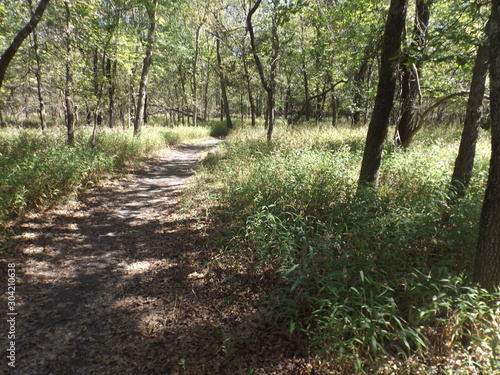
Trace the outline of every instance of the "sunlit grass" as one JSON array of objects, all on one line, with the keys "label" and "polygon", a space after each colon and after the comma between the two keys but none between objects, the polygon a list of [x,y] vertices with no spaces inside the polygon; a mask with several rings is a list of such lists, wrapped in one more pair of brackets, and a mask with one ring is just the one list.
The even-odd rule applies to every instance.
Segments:
[{"label": "sunlit grass", "polygon": [[20,130],[16,129],[0,130],[0,219],[17,217],[27,209],[38,207],[46,207],[65,199],[76,193],[90,181],[96,181],[101,177],[134,165],[143,158],[159,150],[177,143],[199,138],[208,138],[209,129],[202,127],[193,128],[187,127],[164,128],[160,127],[144,127],[142,136],[138,139],[133,137],[131,131],[104,129],[99,130],[95,147],[90,146],[91,128],[78,128],[76,136],[76,145],[72,147],[66,145],[64,129],[52,129],[44,135],[33,129]]},{"label": "sunlit grass", "polygon": [[[469,278],[475,250],[477,226],[486,182],[490,148],[488,135],[484,133],[478,143],[475,169],[468,195],[458,204],[450,208],[447,192],[460,137],[459,129],[436,129],[420,134],[407,152],[396,150],[389,142],[385,148],[377,193],[355,194],[366,129],[322,126],[277,126],[272,143],[266,143],[264,130],[244,127],[232,132],[216,154],[208,159],[192,194],[198,194],[211,201],[214,220],[222,227],[217,241],[251,272],[259,274],[279,274],[279,280],[267,302],[270,316],[292,335],[304,339],[321,354],[332,360],[352,361],[359,371],[367,362],[379,367],[382,374],[389,363],[400,371],[408,365],[415,374],[435,370],[440,362],[462,371],[469,369],[464,357],[478,355],[476,365],[490,372],[493,368],[495,340],[500,340],[498,333],[500,303],[498,294],[490,294],[473,286]],[[438,334],[444,330],[455,334]],[[476,306],[483,306],[480,315]]]}]

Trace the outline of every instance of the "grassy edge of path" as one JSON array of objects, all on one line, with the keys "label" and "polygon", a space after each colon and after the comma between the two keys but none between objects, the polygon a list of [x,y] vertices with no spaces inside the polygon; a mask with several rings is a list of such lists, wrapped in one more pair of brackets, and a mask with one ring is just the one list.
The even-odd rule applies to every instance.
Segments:
[{"label": "grassy edge of path", "polygon": [[209,138],[210,129],[206,127],[190,127],[181,126],[173,128],[146,127],[141,138],[134,138],[131,133],[113,129],[103,129],[98,131],[96,147],[91,147],[89,143],[91,128],[80,128],[75,146],[68,146],[65,141],[65,135],[62,129],[54,129],[43,135],[38,131],[27,129],[23,130],[11,129],[0,131],[0,210],[0,227],[6,230],[10,220],[21,218],[28,211],[34,209],[45,209],[66,200],[82,191],[87,186],[98,181],[103,177],[113,175],[138,166],[144,159],[163,149],[185,142]]}]

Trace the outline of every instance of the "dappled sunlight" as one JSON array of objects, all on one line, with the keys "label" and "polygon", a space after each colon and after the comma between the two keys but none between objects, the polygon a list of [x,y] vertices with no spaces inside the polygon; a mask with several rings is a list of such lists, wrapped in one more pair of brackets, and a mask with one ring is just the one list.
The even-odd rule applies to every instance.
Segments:
[{"label": "dappled sunlight", "polygon": [[61,275],[60,270],[56,267],[49,261],[44,261],[28,260],[23,268],[24,275],[26,276],[35,278],[36,282],[51,282],[60,279]]},{"label": "dappled sunlight", "polygon": [[139,261],[131,263],[123,262],[119,263],[118,265],[125,276],[131,277],[132,276],[138,275],[155,270],[166,268],[172,265],[165,259],[161,260],[156,260],[152,259],[148,260]]},{"label": "dappled sunlight", "polygon": [[[231,290],[210,292],[215,277],[204,267],[210,256],[203,220],[191,217],[189,211],[182,212],[178,204],[180,197],[177,190],[190,175],[205,147],[184,146],[181,151],[163,155],[179,161],[178,169],[158,159],[144,172],[124,177],[121,183],[109,180],[109,188],[102,186],[88,193],[78,207],[59,208],[31,218],[29,224],[20,228],[18,238],[20,252],[16,254],[19,266],[19,305],[25,320],[20,322],[20,328],[30,340],[19,342],[20,363],[25,374],[44,365],[73,374],[74,367],[83,373],[102,373],[108,366],[129,369],[131,359],[135,373],[146,373],[151,366],[164,374],[166,367],[175,368],[183,357],[194,366],[205,366],[221,346],[221,335],[213,335],[218,327],[244,315],[239,311],[247,307],[226,306],[218,300],[217,293],[232,294]],[[217,368],[223,359],[219,358],[209,366]],[[49,349],[44,345],[48,339],[52,343]],[[161,173],[173,175],[164,179]]]}]

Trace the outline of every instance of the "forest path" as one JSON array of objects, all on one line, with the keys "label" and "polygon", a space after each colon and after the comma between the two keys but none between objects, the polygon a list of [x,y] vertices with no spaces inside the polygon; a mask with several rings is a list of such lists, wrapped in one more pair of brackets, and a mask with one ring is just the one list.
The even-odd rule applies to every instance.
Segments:
[{"label": "forest path", "polygon": [[[153,159],[144,170],[119,178],[110,180],[90,190],[81,201],[43,213],[30,215],[17,229],[16,246],[6,252],[6,262],[17,264],[16,368],[8,373],[25,375],[36,374],[225,374],[236,373],[230,362],[237,361],[237,368],[257,368],[269,355],[280,362],[283,357],[282,349],[269,350],[269,345],[280,348],[281,337],[269,332],[269,326],[258,311],[259,292],[252,291],[251,281],[234,271],[230,275],[224,270],[211,265],[215,251],[208,244],[203,216],[181,215],[179,206],[180,194],[198,163],[209,148],[217,144],[218,140],[209,140],[190,145],[183,145]],[[4,358],[0,372],[8,368]]]}]

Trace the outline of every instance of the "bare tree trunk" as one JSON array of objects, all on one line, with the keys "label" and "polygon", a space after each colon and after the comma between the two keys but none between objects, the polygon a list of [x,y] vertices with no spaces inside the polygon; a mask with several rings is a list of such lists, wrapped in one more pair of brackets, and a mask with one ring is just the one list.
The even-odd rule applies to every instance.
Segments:
[{"label": "bare tree trunk", "polygon": [[284,114],[285,122],[289,125],[291,122],[290,111],[291,103],[291,95],[292,97],[291,90],[290,78],[287,74],[287,86],[284,97]]},{"label": "bare tree trunk", "polygon": [[225,79],[220,52],[220,37],[218,32],[215,33],[216,41],[216,53],[219,78],[220,78],[221,93],[223,102],[224,112],[225,112],[226,126],[229,130],[233,128],[233,124],[231,119],[227,94],[226,89],[226,84]]},{"label": "bare tree trunk", "polygon": [[277,71],[279,56],[279,48],[280,50],[278,35],[278,15],[276,10],[277,6],[276,0],[273,0],[273,9],[271,23],[272,21],[271,30],[271,45],[272,49],[271,58],[270,70],[269,87],[268,97],[269,113],[269,120],[267,136],[267,140],[269,143],[272,139],[272,136],[275,124],[275,103],[276,99],[275,99],[277,80],[276,82],[277,75]]},{"label": "bare tree trunk", "polygon": [[334,91],[332,91],[331,99],[332,103],[331,105],[332,111],[331,110],[332,116],[332,121],[331,123],[333,127],[336,127],[337,123],[337,107],[338,109],[337,103],[337,99],[335,95]]},{"label": "bare tree trunk", "polygon": [[65,68],[66,75],[65,88],[65,112],[66,116],[67,138],[67,143],[70,145],[74,145],[75,141],[74,137],[75,127],[75,111],[72,98],[73,86],[72,59],[71,28],[72,28],[70,16],[70,8],[69,1],[64,1],[66,20],[66,52],[67,54]]},{"label": "bare tree trunk", "polygon": [[132,123],[132,118],[135,118],[135,115],[137,111],[137,107],[135,99],[134,77],[135,73],[135,66],[132,70],[130,77],[129,87],[128,94],[129,97],[127,101],[128,101],[128,111],[127,128],[131,128],[130,127]]},{"label": "bare tree trunk", "polygon": [[391,3],[384,33],[379,80],[373,115],[369,125],[359,179],[359,187],[369,183],[376,184],[381,161],[383,147],[387,136],[389,119],[392,108],[396,84],[397,59],[400,53],[401,42],[406,18],[407,4],[407,0],[391,0]]},{"label": "bare tree trunk", "polygon": [[143,67],[139,87],[139,92],[137,102],[137,109],[134,124],[134,136],[138,138],[141,134],[143,121],[144,121],[144,116],[146,97],[146,91],[152,59],[154,44],[154,35],[156,27],[156,20],[157,0],[153,0],[152,7],[147,6],[147,11],[150,23],[147,36],[146,47],[146,53],[143,62]]},{"label": "bare tree trunk", "polygon": [[106,70],[107,70],[108,90],[109,101],[108,108],[108,115],[109,127],[112,128],[114,127],[114,111],[115,103],[116,83],[117,65],[117,61],[115,60],[112,62],[108,57],[107,61],[107,65]]},{"label": "bare tree trunk", "polygon": [[500,61],[498,57],[500,53],[500,0],[492,0],[492,12],[490,18],[490,28],[489,32],[490,44],[490,76],[491,98],[490,104],[491,108],[491,127],[492,149],[488,181],[480,220],[477,251],[474,272],[474,280],[491,292],[500,287]]},{"label": "bare tree trunk", "polygon": [[[395,140],[395,144],[404,148],[408,147],[415,133],[418,129],[417,125],[418,107],[418,99],[420,99],[420,80],[422,68],[422,61],[418,60],[414,63],[409,62],[409,56],[405,56],[405,58],[401,65],[402,73],[402,77],[401,84],[402,88],[401,97],[401,110],[400,119],[396,129]],[[419,51],[423,51],[426,46],[426,39],[427,30],[430,18],[430,10],[433,0],[417,0],[416,5],[416,11],[414,24],[414,41]]]},{"label": "bare tree trunk", "polygon": [[275,101],[276,79],[279,47],[278,34],[277,15],[276,11],[273,11],[272,19],[271,36],[272,53],[271,58],[270,75],[269,80],[266,80],[262,64],[256,48],[255,39],[252,22],[252,17],[261,4],[261,0],[257,0],[253,7],[250,10],[246,18],[247,30],[250,35],[251,48],[263,87],[267,93],[267,114],[266,118],[267,128],[267,139],[269,143],[272,139],[272,137],[275,121]]},{"label": "bare tree trunk", "polygon": [[42,132],[45,132],[47,128],[46,118],[45,105],[43,96],[42,91],[41,68],[41,64],[40,57],[38,49],[37,32],[36,34],[36,30],[33,34],[34,51],[35,55],[37,68],[35,74],[37,82],[37,91],[39,106],[39,111],[40,124]]},{"label": "bare tree trunk", "polygon": [[[33,42],[33,49],[35,57],[36,67],[34,74],[36,78],[37,84],[37,93],[39,105],[39,111],[40,124],[42,133],[45,133],[47,126],[46,122],[45,105],[42,93],[41,72],[41,62],[39,50],[38,40],[38,36],[36,30],[33,30],[32,36]],[[29,3],[33,18],[34,14],[32,0],[30,0]]]},{"label": "bare tree trunk", "polygon": [[198,88],[197,73],[198,69],[199,51],[199,39],[200,33],[204,23],[204,19],[198,26],[195,33],[195,51],[193,63],[193,121],[193,125],[197,127],[198,107]]},{"label": "bare tree trunk", "polygon": [[303,81],[305,100],[303,109],[303,113],[306,121],[309,121],[312,112],[312,108],[310,99],[309,84],[306,62],[306,54],[304,51],[305,38],[304,31],[304,21],[303,17],[300,17],[301,25],[301,36],[300,40],[302,52],[301,57],[302,55],[301,62],[301,69]]},{"label": "bare tree trunk", "polygon": [[482,115],[482,106],[485,89],[485,84],[488,71],[488,62],[490,51],[489,45],[482,45],[478,49],[474,67],[470,93],[467,105],[466,114],[458,155],[456,159],[453,173],[450,185],[450,196],[453,203],[455,199],[464,197],[469,185],[473,169],[477,142]]},{"label": "bare tree trunk", "polygon": [[251,123],[254,128],[256,124],[256,113],[255,102],[252,91],[251,81],[249,72],[248,68],[248,64],[246,60],[246,54],[244,53],[242,57],[245,76],[247,88],[249,103],[250,107]]},{"label": "bare tree trunk", "polygon": [[[174,93],[177,105],[178,105],[178,109],[180,109],[180,106],[181,100],[178,93],[178,86],[176,85],[174,85]],[[181,111],[179,110],[173,113],[177,113],[177,122],[180,123],[181,123]]]},{"label": "bare tree trunk", "polygon": [[7,128],[7,124],[4,119],[3,117],[3,113],[1,107],[0,110],[0,128],[4,129]]},{"label": "bare tree trunk", "polygon": [[208,114],[209,96],[209,92],[210,72],[210,66],[207,66],[206,71],[206,76],[204,88],[203,97],[203,106],[204,104],[203,111],[203,120],[206,121],[208,120]]},{"label": "bare tree trunk", "polygon": [[182,125],[185,125],[185,109],[187,100],[186,99],[185,79],[185,75],[183,70],[182,67],[182,63],[180,63],[178,68],[179,70],[179,76],[181,83],[181,109],[180,107],[181,121]]},{"label": "bare tree trunk", "polygon": [[376,50],[371,42],[370,44],[365,47],[364,51],[363,58],[358,69],[354,75],[355,90],[353,99],[354,103],[354,109],[352,113],[352,118],[353,126],[357,127],[360,125],[363,112],[363,103],[365,100],[363,93],[366,91],[366,87],[365,83],[368,79],[370,71],[370,60],[374,58]]}]

